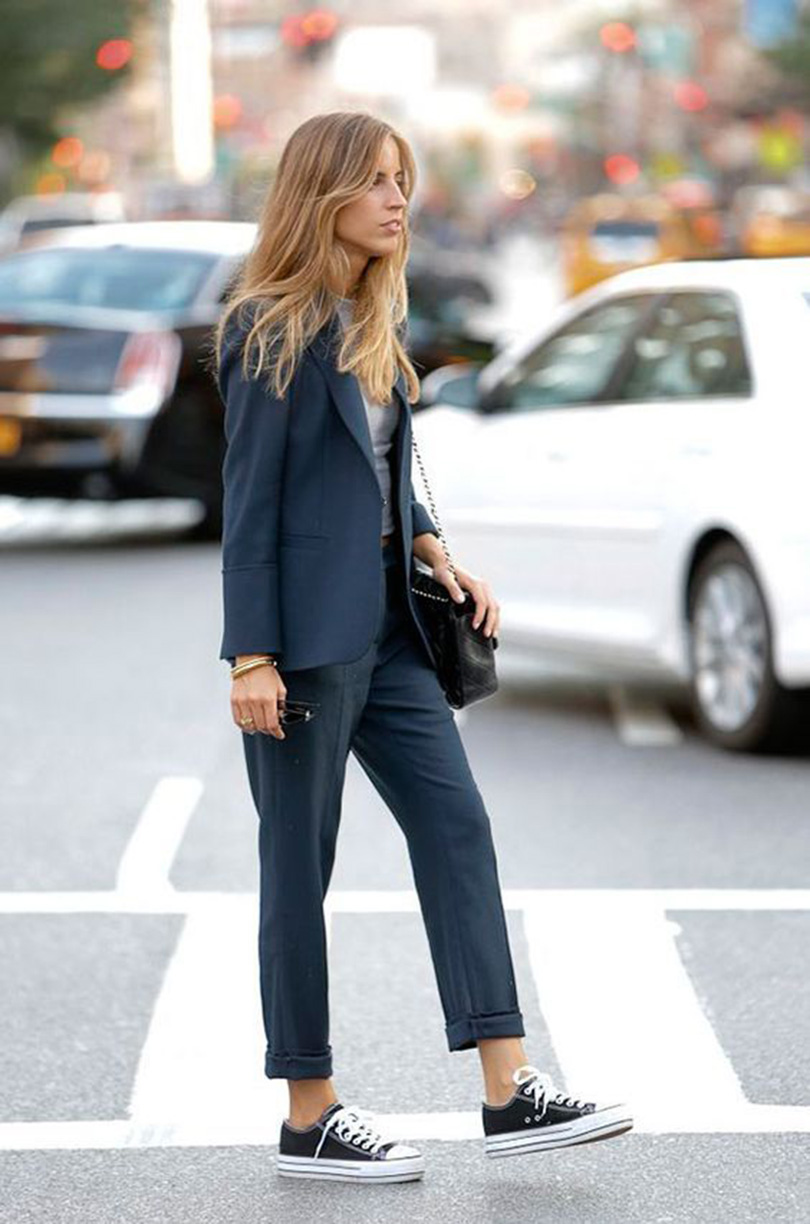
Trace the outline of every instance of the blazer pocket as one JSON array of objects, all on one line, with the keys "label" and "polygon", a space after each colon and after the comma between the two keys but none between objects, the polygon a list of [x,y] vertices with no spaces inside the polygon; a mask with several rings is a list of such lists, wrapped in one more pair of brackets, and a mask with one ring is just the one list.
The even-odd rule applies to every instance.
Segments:
[{"label": "blazer pocket", "polygon": [[279,532],[279,542],[281,546],[300,548],[310,548],[317,549],[322,547],[329,538],[326,534],[302,533],[286,532]]}]

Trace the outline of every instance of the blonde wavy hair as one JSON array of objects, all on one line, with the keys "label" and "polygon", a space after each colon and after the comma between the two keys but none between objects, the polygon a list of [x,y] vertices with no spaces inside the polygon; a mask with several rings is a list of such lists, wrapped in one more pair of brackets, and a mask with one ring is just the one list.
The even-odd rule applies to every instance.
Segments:
[{"label": "blonde wavy hair", "polygon": [[[260,210],[257,238],[240,271],[214,333],[214,361],[220,367],[224,333],[234,313],[251,324],[246,334],[242,362],[246,378],[270,369],[269,391],[280,398],[286,393],[304,349],[333,315],[351,272],[348,255],[334,232],[338,210],[362,197],[372,186],[384,142],[390,135],[398,146],[403,177],[401,189],[407,201],[412,198],[416,176],[415,158],[407,141],[386,122],[365,112],[335,112],[311,116],[292,133],[285,145],[273,182]],[[405,272],[410,243],[406,208],[397,246],[390,255],[370,258],[354,292],[353,315],[337,355],[337,369],[355,374],[368,394],[380,403],[389,403],[399,367],[404,377],[410,404],[419,399],[419,381],[402,343],[408,300]],[[259,354],[251,371],[254,352]]]}]

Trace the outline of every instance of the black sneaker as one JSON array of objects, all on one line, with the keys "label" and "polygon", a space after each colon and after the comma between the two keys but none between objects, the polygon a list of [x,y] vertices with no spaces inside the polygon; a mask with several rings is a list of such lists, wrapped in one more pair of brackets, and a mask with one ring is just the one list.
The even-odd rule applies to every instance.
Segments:
[{"label": "black sneaker", "polygon": [[529,1065],[523,1065],[511,1076],[517,1086],[516,1093],[503,1105],[495,1107],[482,1102],[482,1110],[486,1155],[497,1157],[586,1143],[619,1135],[632,1128],[633,1120],[626,1105],[620,1104],[605,1106],[568,1097],[554,1088],[550,1076]]},{"label": "black sneaker", "polygon": [[342,1106],[340,1102],[333,1102],[323,1112],[317,1121],[308,1128],[293,1128],[286,1120],[282,1121],[276,1170],[283,1175],[318,1179],[397,1182],[415,1180],[423,1176],[425,1167],[424,1157],[415,1147],[396,1141],[387,1141],[372,1124],[373,1114],[363,1110]]}]

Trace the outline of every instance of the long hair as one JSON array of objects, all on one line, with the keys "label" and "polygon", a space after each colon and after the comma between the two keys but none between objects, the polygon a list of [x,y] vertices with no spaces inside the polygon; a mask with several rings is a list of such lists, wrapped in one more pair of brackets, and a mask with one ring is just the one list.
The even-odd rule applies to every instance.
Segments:
[{"label": "long hair", "polygon": [[[344,206],[362,197],[373,185],[378,159],[387,136],[397,141],[403,175],[401,190],[407,201],[412,198],[416,175],[415,159],[407,141],[387,123],[365,112],[335,112],[311,116],[292,133],[285,145],[273,183],[261,207],[256,241],[240,270],[214,334],[216,366],[220,365],[224,332],[233,313],[248,325],[242,358],[245,377],[257,377],[266,367],[270,372],[267,389],[280,398],[285,394],[304,349],[333,316],[350,274],[349,258],[335,232],[336,214]],[[405,379],[409,403],[419,399],[419,381],[402,343],[408,300],[405,272],[410,242],[406,211],[396,247],[389,255],[370,258],[353,294],[354,310],[336,358],[338,370],[353,372],[373,399],[388,404],[399,367]]]}]

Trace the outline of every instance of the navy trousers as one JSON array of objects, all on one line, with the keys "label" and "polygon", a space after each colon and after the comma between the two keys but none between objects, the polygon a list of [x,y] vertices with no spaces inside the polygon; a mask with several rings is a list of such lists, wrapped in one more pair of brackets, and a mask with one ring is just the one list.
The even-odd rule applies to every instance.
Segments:
[{"label": "navy trousers", "polygon": [[333,867],[348,752],[352,751],[405,835],[445,1020],[446,1037],[450,1051],[474,1048],[479,1037],[524,1036],[488,812],[473,778],[457,726],[405,603],[403,564],[392,541],[381,548],[381,608],[375,636],[367,652],[354,662],[281,672],[290,699],[319,701],[321,710],[312,721],[286,727],[284,741],[263,733],[242,734],[249,782],[259,819],[260,904],[259,941],[260,986],[266,1041],[265,1074],[272,1078],[330,1077],[333,1073],[329,1029],[327,953],[323,906]]}]

